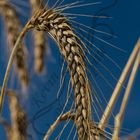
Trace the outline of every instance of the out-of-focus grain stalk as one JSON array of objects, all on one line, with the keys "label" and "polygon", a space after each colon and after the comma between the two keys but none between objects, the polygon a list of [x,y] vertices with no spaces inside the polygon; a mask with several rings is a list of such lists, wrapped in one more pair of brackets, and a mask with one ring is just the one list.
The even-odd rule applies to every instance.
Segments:
[{"label": "out-of-focus grain stalk", "polygon": [[23,109],[20,105],[17,97],[15,93],[15,92],[12,91],[8,93],[9,97],[10,101],[9,99],[11,117],[11,121],[12,123],[11,128],[12,134],[10,139],[8,140],[27,140],[27,129],[28,123],[26,114]]},{"label": "out-of-focus grain stalk", "polygon": [[[35,31],[33,31],[34,37],[34,45],[35,43],[34,54],[35,60],[34,62],[35,70],[40,73],[43,71],[45,63],[45,56],[47,49],[48,45],[46,41],[47,41],[45,35],[46,34],[42,31],[33,30]],[[31,5],[32,9],[32,14],[34,14],[37,9],[42,9],[43,7],[43,3],[41,3],[41,0],[30,0]]]},{"label": "out-of-focus grain stalk", "polygon": [[99,124],[99,128],[104,129],[105,129],[105,125],[106,126],[111,115],[113,109],[119,96],[121,90],[125,82],[127,77],[134,62],[139,50],[140,50],[140,39],[139,39],[129,59],[121,75],[120,79],[119,79],[117,84],[115,88],[108,104],[102,116],[101,120]]},{"label": "out-of-focus grain stalk", "polygon": [[4,78],[3,83],[1,90],[0,101],[0,113],[2,113],[3,106],[5,94],[6,90],[9,77],[11,68],[12,68],[12,65],[17,52],[20,46],[20,44],[21,44],[24,37],[26,33],[26,31],[27,33],[29,29],[32,28],[32,25],[30,25],[30,20],[25,26],[22,31],[19,35],[15,44],[12,50],[8,63]]},{"label": "out-of-focus grain stalk", "polygon": [[130,77],[128,83],[123,99],[120,109],[119,113],[116,115],[115,120],[115,127],[113,136],[112,140],[119,140],[120,132],[124,116],[127,104],[129,99],[133,84],[135,80],[136,75],[140,64],[140,48],[134,64]]},{"label": "out-of-focus grain stalk", "polygon": [[[5,25],[7,29],[7,39],[9,44],[10,50],[12,50],[15,43],[17,39],[20,32],[21,27],[21,23],[20,22],[16,11],[12,5],[8,1],[4,0],[0,0],[0,12],[3,14],[5,22]],[[29,79],[28,73],[25,60],[26,59],[25,52],[25,47],[23,42],[22,42],[20,47],[19,47],[17,51],[15,61],[16,61],[15,65],[16,64],[17,71],[23,87],[26,87],[28,85]]]},{"label": "out-of-focus grain stalk", "polygon": [[25,112],[21,106],[17,97],[14,91],[9,89],[6,91],[8,94],[9,98],[10,114],[11,124],[8,123],[6,119],[2,118],[2,115],[0,118],[0,124],[2,124],[5,129],[8,140],[27,140],[27,128],[28,124],[27,117]]},{"label": "out-of-focus grain stalk", "polygon": [[5,118],[0,117],[0,124],[3,125],[4,128],[6,133],[7,139],[10,140],[10,139],[12,135],[12,131],[11,126],[7,121],[8,120],[3,119]]}]

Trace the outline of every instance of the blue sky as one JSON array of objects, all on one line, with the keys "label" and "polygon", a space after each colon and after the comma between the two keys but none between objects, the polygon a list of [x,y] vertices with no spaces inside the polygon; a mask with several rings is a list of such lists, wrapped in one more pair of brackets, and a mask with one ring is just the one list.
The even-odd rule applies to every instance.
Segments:
[{"label": "blue sky", "polygon": [[[88,26],[92,28],[99,29],[110,33],[117,37],[111,37],[94,32],[90,29],[86,29],[87,32],[94,35],[94,34],[126,51],[123,52],[108,45],[94,38],[84,34],[84,38],[85,37],[99,48],[106,54],[110,56],[120,67],[120,70],[110,61],[104,55],[100,53],[96,50],[95,52],[101,57],[97,59],[102,63],[114,74],[116,79],[112,78],[110,74],[102,68],[100,64],[90,58],[92,62],[102,73],[111,84],[112,85],[107,84],[100,74],[91,67],[88,67],[91,71],[96,82],[103,92],[105,98],[108,101],[111,94],[121,73],[140,35],[140,16],[139,12],[140,6],[140,1],[138,0],[133,1],[129,0],[102,0],[102,3],[100,5],[96,5],[72,9],[68,12],[99,16],[103,15],[108,16],[113,18],[104,19],[100,19],[84,17],[80,17],[76,19],[79,22]],[[46,72],[40,76],[35,73],[33,69],[33,47],[29,44],[33,43],[32,36],[31,32],[26,36],[27,43],[29,70],[31,74],[31,83],[29,89],[27,90],[29,95],[29,99],[25,99],[21,100],[24,107],[27,110],[30,122],[28,129],[28,134],[33,136],[29,138],[35,140],[41,140],[49,125],[51,125],[56,118],[60,113],[64,104],[65,95],[67,88],[67,84],[69,79],[69,75],[67,74],[64,87],[61,91],[60,97],[58,100],[56,97],[60,82],[61,66],[63,61],[61,57],[58,49],[56,45],[52,39],[49,39],[49,57],[46,57]],[[126,135],[129,133],[131,133],[140,127],[140,114],[139,110],[140,102],[140,93],[139,95],[140,87],[140,72],[139,72],[136,79],[130,98],[127,108],[126,113],[124,120],[123,126],[122,135]],[[8,55],[6,47],[6,35],[4,31],[4,23],[2,22],[2,18],[0,18],[0,82],[1,86],[7,61],[8,60],[7,55]],[[22,90],[15,73],[14,75],[14,85],[9,83],[9,87],[13,87],[18,93],[19,97],[24,97],[26,93]],[[102,101],[102,108],[104,109],[106,105],[105,101],[99,92],[99,90],[92,80],[93,89],[94,87],[97,91],[98,95]],[[3,114],[9,121],[9,114],[8,105],[9,104],[5,103]],[[122,96],[120,96],[114,111],[114,116],[116,112],[117,113],[120,105]],[[70,128],[71,128],[71,123],[62,136],[61,140],[62,139],[66,138]],[[3,129],[0,125],[0,133],[1,139],[6,140]],[[26,17],[20,16],[23,26],[29,17]],[[50,139],[53,140],[59,130],[62,126],[59,127]],[[73,2],[76,0],[66,0],[65,3]],[[111,117],[110,125],[113,125],[113,117]],[[92,2],[96,2],[93,0],[88,0],[84,3]],[[72,97],[67,109],[70,107],[73,97]],[[22,8],[28,14],[29,10]],[[99,116],[101,116],[101,110],[99,110]],[[93,47],[88,43],[89,47]],[[82,32],[79,33],[83,34]]]}]

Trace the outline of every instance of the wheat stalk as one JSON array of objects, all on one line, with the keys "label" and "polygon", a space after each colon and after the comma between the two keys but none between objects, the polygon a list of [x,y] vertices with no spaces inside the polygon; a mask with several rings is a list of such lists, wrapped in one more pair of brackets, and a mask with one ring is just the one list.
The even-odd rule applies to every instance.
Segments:
[{"label": "wheat stalk", "polygon": [[77,38],[65,17],[52,10],[47,10],[49,11],[41,11],[39,16],[38,16],[35,21],[33,25],[33,21],[32,24],[37,30],[46,31],[48,32],[53,36],[57,43],[60,51],[64,57],[68,64],[70,73],[71,75],[71,81],[74,89],[75,89],[74,93],[75,91],[76,117],[75,121],[77,128],[78,136],[80,140],[88,140],[90,135],[90,129],[89,122],[91,119],[91,109],[90,88],[87,75],[86,74],[86,68],[83,56],[84,53],[82,52],[81,47],[82,47],[77,40]]},{"label": "wheat stalk", "polygon": [[[15,9],[10,5],[11,4],[7,2],[9,1],[1,0],[0,3],[0,7],[1,11],[4,16],[5,21],[5,25],[7,29],[7,38],[9,43],[10,49],[11,50],[12,50],[15,43],[17,39],[20,32],[21,25]],[[23,43],[21,43],[21,45],[18,49],[16,55],[16,66],[18,73],[19,76],[22,84],[24,87],[28,85],[29,77],[28,79],[28,74],[25,61],[25,47]]]},{"label": "wheat stalk", "polygon": [[105,129],[105,125],[106,126],[109,119],[111,115],[112,111],[119,96],[122,88],[130,71],[133,64],[138,53],[140,49],[140,39],[139,39],[129,59],[120,77],[116,86],[114,90],[107,106],[103,114],[99,124],[99,128],[104,129]]},{"label": "wheat stalk", "polygon": [[[35,70],[40,73],[41,72],[43,71],[44,67],[45,60],[45,56],[48,45],[46,41],[47,41],[45,35],[43,31],[39,31],[41,32],[35,30],[33,31],[34,35],[34,40],[35,46],[34,50],[35,62]],[[42,5],[41,0],[30,0],[30,1],[32,8],[32,14],[34,14],[34,13],[37,9],[41,9],[43,7],[43,3]]]},{"label": "wheat stalk", "polygon": [[131,74],[129,80],[125,93],[123,99],[120,109],[119,113],[116,115],[115,120],[115,128],[112,140],[119,140],[120,132],[124,116],[126,108],[130,95],[132,88],[132,87],[134,83],[135,78],[140,64],[140,48],[136,58]]}]

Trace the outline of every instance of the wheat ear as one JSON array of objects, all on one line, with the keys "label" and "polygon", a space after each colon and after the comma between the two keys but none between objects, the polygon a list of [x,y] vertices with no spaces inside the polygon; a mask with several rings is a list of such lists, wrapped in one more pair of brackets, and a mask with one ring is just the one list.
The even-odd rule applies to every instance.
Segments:
[{"label": "wheat ear", "polygon": [[[1,10],[4,16],[5,21],[5,25],[7,29],[7,36],[10,48],[10,50],[12,50],[15,43],[17,39],[20,32],[21,25],[19,19],[15,10],[14,7],[11,6],[7,1],[3,0],[0,3]],[[28,76],[28,73],[25,60],[25,47],[23,43],[21,43],[21,45],[18,49],[16,55],[16,67],[22,84],[25,88],[28,84],[29,78]]]},{"label": "wheat ear", "polygon": [[10,103],[9,101],[10,105],[11,119],[12,123],[11,128],[12,134],[10,140],[27,140],[27,129],[28,123],[26,114],[23,110],[23,109],[20,105],[17,97],[15,93],[16,92],[11,91],[7,94],[9,95]]},{"label": "wheat ear", "polygon": [[58,45],[59,49],[61,53],[64,57],[68,64],[69,69],[71,76],[71,81],[74,89],[76,106],[76,117],[75,121],[77,128],[78,136],[80,140],[88,140],[90,135],[90,128],[89,123],[91,120],[91,110],[90,87],[88,79],[86,72],[86,68],[83,56],[84,52],[83,53],[81,48],[82,48],[81,44],[77,40],[77,38],[73,30],[68,22],[67,18],[62,15],[61,15],[53,10],[49,10],[45,11],[41,11],[39,16],[36,19],[33,25],[34,25],[37,30],[46,31],[54,38]]},{"label": "wheat ear", "polygon": [[[35,70],[40,73],[43,71],[45,62],[45,56],[47,49],[48,46],[47,41],[47,37],[46,39],[45,35],[43,31],[40,31],[40,32],[35,30],[33,31],[34,37],[34,42],[35,46],[34,50],[35,62],[34,61],[35,65]],[[30,0],[31,5],[32,9],[32,15],[36,10],[37,9],[41,9],[43,6],[43,4],[41,4],[41,0]]]},{"label": "wheat ear", "polygon": [[[10,103],[9,101],[10,107],[10,114],[11,124],[8,123],[6,119],[4,119],[1,115],[0,118],[0,124],[2,124],[4,126],[8,140],[27,140],[27,127],[28,123],[25,111],[23,109],[20,104],[18,99],[14,91],[10,89],[6,90],[7,94],[8,92],[9,99]],[[0,90],[1,92],[1,87]]]},{"label": "wheat ear", "polygon": [[[90,122],[92,122],[91,109],[91,93],[89,81],[87,76],[85,60],[86,56],[85,57],[83,49],[81,44],[82,44],[79,39],[74,32],[66,17],[62,15],[57,11],[56,13],[54,9],[45,10],[45,7],[44,9],[37,12],[26,25],[22,32],[19,36],[17,40],[11,55],[9,61],[6,72],[2,88],[2,99],[5,99],[4,98],[5,92],[5,88],[6,88],[10,70],[13,62],[13,59],[18,48],[18,46],[26,32],[31,28],[35,28],[40,31],[45,31],[49,33],[54,39],[57,43],[60,51],[61,53],[64,57],[68,65],[71,77],[72,87],[73,85],[75,97],[76,112],[75,123],[77,128],[78,136],[79,140],[87,140],[96,139],[95,134],[91,135],[91,127]],[[0,101],[2,101],[0,106],[1,108],[3,104],[3,100]]]},{"label": "wheat ear", "polygon": [[[2,110],[3,101],[5,93],[5,89],[7,84],[8,79],[14,56],[15,55],[18,48],[18,46],[23,36],[27,31],[29,28],[33,27],[37,28],[37,30],[45,31],[51,34],[54,38],[58,44],[60,51],[66,60],[68,64],[70,73],[71,75],[71,79],[74,90],[76,102],[76,118],[75,122],[77,127],[78,136],[80,140],[88,140],[90,136],[90,129],[89,122],[91,119],[91,109],[90,88],[88,78],[86,74],[86,68],[83,56],[82,57],[83,53],[81,49],[81,46],[77,40],[76,36],[74,33],[67,20],[64,16],[60,15],[52,10],[48,10],[46,11],[43,9],[32,18],[27,24],[23,31],[19,36],[11,55],[9,61],[5,76],[4,81],[2,88],[1,104],[1,108]],[[54,22],[54,26],[53,27],[50,21],[50,20]]]}]

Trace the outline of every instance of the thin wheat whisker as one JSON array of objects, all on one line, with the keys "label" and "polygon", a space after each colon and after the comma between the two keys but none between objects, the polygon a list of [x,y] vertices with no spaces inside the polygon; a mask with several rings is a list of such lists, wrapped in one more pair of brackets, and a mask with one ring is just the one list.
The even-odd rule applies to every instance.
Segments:
[{"label": "thin wheat whisker", "polygon": [[92,107],[94,112],[92,113],[96,112],[95,113],[97,117],[99,121],[100,119],[99,114],[98,113],[96,104],[93,100],[92,98]]},{"label": "thin wheat whisker", "polygon": [[[115,64],[116,67],[120,70],[121,70],[121,68],[109,55],[105,53],[99,48],[97,46],[87,39],[82,35],[77,32],[76,31],[77,34],[91,45],[97,50],[101,53],[107,58],[114,64]],[[89,50],[88,49],[94,53],[94,50],[90,47],[87,45],[86,44],[86,48],[89,48],[85,50]]]},{"label": "thin wheat whisker", "polygon": [[[100,66],[104,68],[111,76],[115,81],[119,81],[118,80],[114,74],[102,63],[95,57],[94,58],[94,54],[93,56],[87,48],[85,51],[86,52],[87,52],[90,57],[94,60],[98,62]],[[85,44],[86,45],[87,44],[81,41],[84,47],[85,46],[85,48],[86,48]],[[93,64],[91,63],[90,64],[93,68]],[[100,56],[97,54],[96,54],[96,55]],[[88,58],[88,60],[89,60],[89,59]]]},{"label": "thin wheat whisker", "polygon": [[85,33],[90,35],[92,37],[97,39],[98,40],[99,40],[104,43],[112,47],[121,51],[122,52],[127,52],[125,50],[118,47],[108,42],[101,38],[97,37],[97,36],[87,32],[87,31],[79,27],[78,28]]},{"label": "thin wheat whisker", "polygon": [[76,136],[76,131],[73,137],[73,140],[75,140]]},{"label": "thin wheat whisker", "polygon": [[[55,139],[56,140],[60,140],[61,137],[65,129],[69,123],[70,123],[71,119],[67,120],[66,119],[66,124],[64,125],[62,129],[58,135]],[[71,107],[70,111],[73,107],[74,103],[74,100],[71,106]]]},{"label": "thin wheat whisker", "polygon": [[[80,3],[80,1],[76,1],[76,2],[69,3],[64,5],[61,5],[55,8],[55,10],[59,10],[57,9],[64,11],[61,9],[66,8],[70,6],[73,6],[79,3]],[[81,2],[82,2],[82,1],[81,0]]]},{"label": "thin wheat whisker", "polygon": [[64,0],[62,0],[55,9],[57,9],[57,7],[61,7],[62,3],[63,5]]},{"label": "thin wheat whisker", "polygon": [[[109,86],[112,90],[113,88],[113,86],[107,79],[101,72],[101,71],[98,70],[96,66],[94,66],[94,69],[100,76]],[[89,60],[88,63],[90,64]]]},{"label": "thin wheat whisker", "polygon": [[64,59],[61,67],[61,72],[60,76],[61,74],[60,79],[60,86],[62,84],[63,74],[65,73],[64,70],[65,65],[65,61]]},{"label": "thin wheat whisker", "polygon": [[71,20],[68,20],[71,22],[81,26],[82,27],[84,27],[95,32],[99,33],[113,37],[115,37],[115,36],[109,33],[99,30],[92,28],[84,24]]},{"label": "thin wheat whisker", "polygon": [[[120,83],[121,84],[118,80],[116,76],[102,63],[95,57],[94,58],[94,54],[93,56],[88,50],[87,54],[88,52],[88,56],[89,54],[90,56],[93,60],[97,61],[99,65],[103,68],[104,68],[104,70],[108,72],[110,75],[115,81]],[[90,64],[94,69],[94,66],[91,62]],[[126,88],[124,84],[123,86],[124,90]]]},{"label": "thin wheat whisker", "polygon": [[[71,96],[72,90],[71,92],[67,92],[67,94],[66,99],[69,100]],[[68,88],[70,88],[71,84],[70,79],[69,81],[68,85],[69,84]]]},{"label": "thin wheat whisker", "polygon": [[124,53],[126,53],[126,51],[125,50],[118,47],[108,42],[103,39],[100,38],[95,35],[94,37],[104,43],[108,45],[108,46],[112,46],[111,47],[116,49]]},{"label": "thin wheat whisker", "polygon": [[60,0],[56,0],[56,1],[53,6],[52,8],[51,6],[51,9],[55,9],[55,8]]},{"label": "thin wheat whisker", "polygon": [[[91,73],[91,76],[93,80],[93,82],[94,82],[96,87],[98,88],[100,93],[101,93],[101,95],[105,101],[105,102],[108,106],[108,103],[104,95],[102,90],[99,86],[97,82]],[[113,119],[114,118],[116,117],[114,116],[112,112]]]},{"label": "thin wheat whisker", "polygon": [[57,95],[57,99],[59,97],[62,87],[63,87],[66,76],[68,68],[67,68],[65,72],[61,81],[61,82],[60,86],[56,95]]},{"label": "thin wheat whisker", "polygon": [[91,34],[79,27],[77,28],[82,31],[87,34],[88,34],[92,37],[97,39],[98,40],[99,40],[104,43],[112,47],[113,48],[120,50],[121,52],[125,52],[125,50],[118,47],[100,38],[95,35]]},{"label": "thin wheat whisker", "polygon": [[59,135],[54,139],[56,140],[60,140],[61,137],[64,132],[65,129],[70,122],[70,118],[69,120],[67,120],[65,125],[64,125],[62,129],[59,133]]},{"label": "thin wheat whisker", "polygon": [[71,135],[75,125],[73,121],[73,124],[68,135],[66,140],[69,140],[70,136]]},{"label": "thin wheat whisker", "polygon": [[100,4],[102,3],[100,2],[96,2],[92,3],[89,3],[85,4],[73,5],[75,6],[71,5],[71,7],[63,7],[65,8],[61,7],[58,7],[56,10],[60,11],[58,10],[66,10],[74,8],[78,8],[82,7],[95,5]]},{"label": "thin wheat whisker", "polygon": [[54,125],[51,125],[50,129],[48,131],[45,135],[43,139],[44,140],[48,140],[50,136],[51,136],[53,132],[56,128],[56,126],[57,128],[59,124],[63,121],[71,119],[72,121],[74,119],[74,115],[76,115],[71,111],[66,112],[65,114],[58,116],[57,120],[52,124]]},{"label": "thin wheat whisker", "polygon": [[[72,93],[72,88],[71,91],[70,90],[70,83],[69,81],[67,92],[67,96],[69,92],[70,92],[70,94],[66,99],[64,106],[61,112],[60,116],[63,114],[68,103]],[[66,122],[66,125],[64,125],[61,131],[57,137],[54,139],[60,139],[61,136],[64,130],[68,124]],[[72,105],[70,109],[71,111],[73,107],[73,102]],[[70,119],[69,120],[70,122]],[[68,123],[69,123],[69,122],[68,121]]]},{"label": "thin wheat whisker", "polygon": [[[102,107],[101,104],[98,99],[101,99],[98,97],[97,91],[94,88],[92,90],[95,95],[94,95],[94,99],[93,99],[93,94],[91,99],[92,99],[92,105],[98,118],[98,122],[100,119],[99,115],[98,114],[97,110],[98,110],[98,106],[99,106],[101,112],[104,112]],[[95,100],[94,100],[95,99]]]},{"label": "thin wheat whisker", "polygon": [[[108,83],[108,81],[102,73],[98,70],[96,66],[92,65],[92,64],[89,59],[86,59],[89,64],[93,66],[95,71],[103,78],[101,79],[104,79],[107,84],[111,87],[112,90],[113,88],[113,87],[109,81]],[[81,35],[79,34],[79,36],[83,36]],[[84,45],[83,44],[83,46],[84,46]]]},{"label": "thin wheat whisker", "polygon": [[102,73],[103,72],[99,71],[95,66],[94,68],[95,70],[100,76],[109,86],[112,90],[113,88],[113,86]]},{"label": "thin wheat whisker", "polygon": [[[69,79],[67,92],[67,97],[62,110],[61,112],[61,116],[63,114],[65,110],[71,96],[72,90],[70,92],[70,81]],[[68,97],[69,92],[70,94]]]},{"label": "thin wheat whisker", "polygon": [[78,14],[67,13],[63,13],[63,15],[68,16],[70,15],[73,16],[71,15],[76,16],[82,17],[95,18],[99,18],[104,19],[113,18],[111,17],[102,16],[90,15],[86,14],[82,14],[76,13]]},{"label": "thin wheat whisker", "polygon": [[[94,95],[94,96],[92,95],[92,98],[91,99],[92,99],[93,104],[95,104],[95,107],[97,108],[97,110],[100,108],[100,110],[101,112],[104,112],[102,107],[101,104],[98,99],[97,92],[95,89],[91,91],[93,91],[93,93],[95,93],[96,95]],[[100,120],[100,117],[97,118]],[[93,99],[93,97],[95,98]],[[95,99],[95,100],[94,99]],[[99,107],[98,107],[99,106]],[[98,115],[99,116],[99,115]]]}]

